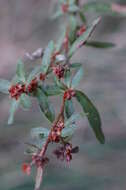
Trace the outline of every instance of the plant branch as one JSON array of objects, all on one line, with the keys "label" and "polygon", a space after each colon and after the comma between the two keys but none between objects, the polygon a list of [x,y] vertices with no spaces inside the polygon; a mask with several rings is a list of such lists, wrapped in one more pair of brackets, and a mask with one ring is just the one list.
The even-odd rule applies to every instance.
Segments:
[{"label": "plant branch", "polygon": [[47,139],[39,154],[39,156],[43,158],[46,152],[48,145],[50,142],[50,137],[53,130],[55,126],[59,121],[62,116],[63,116],[64,112],[65,101],[63,97],[61,108],[60,111],[60,112],[57,117],[53,124]]}]

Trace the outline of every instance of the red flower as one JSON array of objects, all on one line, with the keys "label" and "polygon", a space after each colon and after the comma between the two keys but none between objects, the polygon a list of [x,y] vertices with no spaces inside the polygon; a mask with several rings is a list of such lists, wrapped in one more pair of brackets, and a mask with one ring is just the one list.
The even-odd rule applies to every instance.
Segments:
[{"label": "red flower", "polygon": [[43,81],[45,80],[46,76],[46,75],[41,73],[39,77],[40,80]]},{"label": "red flower", "polygon": [[60,79],[64,77],[64,72],[65,70],[63,66],[59,65],[58,65],[54,67],[53,68],[53,73]]},{"label": "red flower", "polygon": [[58,143],[60,140],[61,132],[64,127],[64,123],[61,121],[55,126],[54,127],[51,133],[50,137],[50,141]]},{"label": "red flower", "polygon": [[81,36],[86,30],[86,26],[84,25],[80,27],[80,28],[77,32],[77,36]]},{"label": "red flower", "polygon": [[70,162],[72,159],[72,144],[69,143],[65,144],[66,145],[60,147],[53,152],[57,157],[58,159],[63,160],[67,160],[65,161]]},{"label": "red flower", "polygon": [[73,97],[75,96],[75,91],[72,89],[68,89],[68,90],[64,92],[64,100],[69,100]]},{"label": "red flower", "polygon": [[61,9],[62,7],[62,12],[64,13],[68,12],[69,5],[67,4],[62,4]]},{"label": "red flower", "polygon": [[9,90],[9,91],[11,98],[15,98],[17,101],[18,99],[21,95],[21,94],[26,92],[26,86],[23,84],[15,84],[17,85],[12,85]]},{"label": "red flower", "polygon": [[25,174],[30,175],[31,171],[31,167],[30,164],[26,163],[25,162],[22,166],[22,170]]},{"label": "red flower", "polygon": [[30,83],[27,88],[28,92],[31,93],[33,92],[37,89],[38,85],[38,81],[36,76]]}]

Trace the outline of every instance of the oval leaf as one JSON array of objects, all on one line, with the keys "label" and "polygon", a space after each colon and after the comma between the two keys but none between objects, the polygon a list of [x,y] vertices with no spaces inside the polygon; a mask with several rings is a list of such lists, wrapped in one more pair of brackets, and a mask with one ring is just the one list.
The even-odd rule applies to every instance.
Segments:
[{"label": "oval leaf", "polygon": [[92,127],[93,130],[96,136],[96,137],[100,142],[100,143],[104,144],[105,143],[105,139],[104,135],[102,131],[101,125],[101,121],[100,116],[97,110],[90,100],[88,98],[84,93],[80,91],[76,91],[76,98],[78,102],[79,102],[82,107],[83,111],[85,112],[91,127]]},{"label": "oval leaf", "polygon": [[115,44],[110,42],[104,42],[92,41],[88,41],[87,43],[86,41],[86,46],[90,46],[96,48],[111,48],[115,46]]},{"label": "oval leaf", "polygon": [[31,129],[31,136],[33,137],[40,136],[40,135],[44,137],[42,138],[47,137],[48,137],[49,134],[49,130],[46,128],[41,127],[38,127]]},{"label": "oval leaf", "polygon": [[31,101],[29,96],[25,94],[22,94],[20,98],[20,102],[22,106],[25,110],[27,110],[31,108]]},{"label": "oval leaf", "polygon": [[21,82],[25,82],[25,74],[24,63],[20,60],[18,60],[16,71],[17,76],[18,78]]},{"label": "oval leaf", "polygon": [[52,122],[53,122],[55,118],[55,114],[54,110],[49,101],[47,97],[41,89],[37,89],[36,94],[36,96],[38,100],[39,105],[41,110],[49,121]]},{"label": "oval leaf", "polygon": [[44,52],[44,54],[42,60],[42,72],[45,73],[46,73],[48,69],[51,62],[51,58],[54,50],[54,42],[52,41],[50,41]]},{"label": "oval leaf", "polygon": [[8,80],[0,79],[0,92],[2,93],[9,94],[9,91],[8,91],[11,85],[11,84]]},{"label": "oval leaf", "polygon": [[14,98],[11,102],[10,110],[10,114],[8,120],[8,125],[9,125],[13,124],[14,118],[14,116],[19,106],[20,102],[20,100],[15,100]]},{"label": "oval leaf", "polygon": [[65,127],[66,127],[76,122],[76,120],[80,118],[80,114],[72,114],[70,118],[65,122]]},{"label": "oval leaf", "polygon": [[90,36],[97,24],[99,23],[100,19],[101,18],[98,18],[95,20],[94,21],[90,27],[79,37],[77,39],[72,45],[68,53],[68,56],[71,57],[72,57],[72,56],[78,49],[79,47],[80,49],[81,45],[85,43]]},{"label": "oval leaf", "polygon": [[62,93],[61,89],[57,86],[55,85],[43,85],[42,88],[44,92],[47,96],[53,96],[58,95]]},{"label": "oval leaf", "polygon": [[74,112],[74,109],[72,100],[66,100],[65,103],[65,113],[67,118],[70,118]]},{"label": "oval leaf", "polygon": [[74,88],[78,85],[83,76],[83,68],[81,66],[80,68],[75,75],[72,80],[71,87]]}]

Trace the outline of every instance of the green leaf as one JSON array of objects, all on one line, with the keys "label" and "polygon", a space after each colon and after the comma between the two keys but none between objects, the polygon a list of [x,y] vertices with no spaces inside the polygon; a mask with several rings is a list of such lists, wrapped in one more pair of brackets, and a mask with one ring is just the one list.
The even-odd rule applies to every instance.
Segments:
[{"label": "green leaf", "polygon": [[47,128],[39,127],[35,127],[37,128],[32,128],[31,131],[31,136],[34,137],[42,137],[43,135],[43,139],[44,138],[48,137],[49,133],[49,130]]},{"label": "green leaf", "polygon": [[27,84],[28,84],[36,77],[42,72],[42,68],[40,66],[36,66],[30,73],[27,79]]},{"label": "green leaf", "polygon": [[79,68],[83,65],[80,63],[72,63],[71,65],[70,63],[70,68]]},{"label": "green leaf", "polygon": [[66,70],[64,76],[64,81],[65,85],[69,88],[71,83],[71,74],[70,70]]},{"label": "green leaf", "polygon": [[51,63],[51,59],[54,49],[54,42],[52,41],[50,41],[44,52],[44,54],[42,60],[42,64],[41,69],[42,67],[42,72],[45,74],[48,70],[49,67]]},{"label": "green leaf", "polygon": [[72,137],[72,136],[77,128],[77,125],[73,124],[71,126],[67,127],[64,128],[61,133],[61,136],[64,138],[68,137]]},{"label": "green leaf", "polygon": [[68,56],[71,57],[78,49],[79,47],[80,49],[81,45],[85,43],[88,39],[92,33],[96,26],[100,21],[100,17],[95,20],[93,22],[89,28],[79,37],[77,39],[72,45],[68,53]]},{"label": "green leaf", "polygon": [[25,94],[22,94],[20,98],[20,104],[22,105],[23,109],[28,110],[31,108],[31,101],[29,96]]},{"label": "green leaf", "polygon": [[56,51],[60,51],[61,48],[65,38],[66,32],[66,28],[62,27],[60,34],[60,38],[59,38],[57,43],[56,44]]},{"label": "green leaf", "polygon": [[89,3],[85,3],[82,9],[83,9],[84,12],[90,11],[91,12],[96,12],[98,14],[102,14],[116,16],[126,16],[126,10],[125,6],[117,4],[118,3],[106,2],[87,2]]},{"label": "green leaf", "polygon": [[55,114],[54,110],[47,97],[42,90],[38,89],[37,88],[36,95],[36,96],[38,100],[39,105],[41,110],[49,121],[52,122],[53,122],[55,118]]},{"label": "green leaf", "polygon": [[57,87],[58,87],[62,90],[66,90],[67,88],[58,78],[54,76],[54,82]]},{"label": "green leaf", "polygon": [[0,92],[2,93],[9,94],[9,91],[8,91],[11,86],[11,84],[8,80],[0,79]]},{"label": "green leaf", "polygon": [[84,14],[82,13],[84,12],[80,10],[79,14],[80,16],[81,21],[85,24],[86,24],[86,18]]},{"label": "green leaf", "polygon": [[81,115],[79,114],[72,114],[70,118],[65,122],[65,127],[66,127],[76,122],[76,120],[80,118]]},{"label": "green leaf", "polygon": [[65,103],[65,109],[66,117],[69,118],[71,117],[74,112],[74,109],[72,100],[66,100]]},{"label": "green leaf", "polygon": [[16,71],[16,73],[18,77],[21,82],[25,82],[25,74],[24,63],[20,60],[18,60]]},{"label": "green leaf", "polygon": [[70,5],[68,11],[72,13],[78,12],[79,11],[79,7],[78,6],[73,4],[74,5]]},{"label": "green leaf", "polygon": [[77,20],[76,16],[72,15],[71,15],[69,19],[69,29],[70,27],[69,36],[70,42],[73,43],[73,42],[76,38],[76,34],[77,24]]},{"label": "green leaf", "polygon": [[89,3],[85,3],[83,7],[83,10],[84,12],[89,11],[94,11],[98,13],[98,12],[103,13],[108,13],[112,11],[111,7],[111,3],[99,2],[87,2]]},{"label": "green leaf", "polygon": [[75,75],[72,80],[71,87],[74,88],[78,85],[83,76],[83,68],[81,66],[80,68]]},{"label": "green leaf", "polygon": [[10,110],[10,114],[8,120],[8,125],[9,125],[13,124],[14,118],[14,116],[19,106],[20,102],[20,100],[15,100],[14,98],[11,102]]},{"label": "green leaf", "polygon": [[115,44],[110,42],[104,42],[92,41],[88,41],[87,43],[86,41],[86,46],[90,46],[96,48],[110,48],[115,47]]},{"label": "green leaf", "polygon": [[62,93],[61,89],[57,86],[55,85],[43,85],[42,88],[44,92],[47,96],[53,96],[58,95]]},{"label": "green leaf", "polygon": [[105,143],[105,139],[101,126],[101,121],[100,116],[97,110],[90,100],[88,98],[84,93],[80,91],[76,91],[76,98],[78,102],[79,102],[82,107],[83,111],[85,112],[91,127],[92,127],[93,130],[96,136],[96,137],[100,142],[100,143],[104,144]]},{"label": "green leaf", "polygon": [[57,13],[53,14],[52,19],[56,19],[63,15],[63,13],[60,7],[56,12]]}]

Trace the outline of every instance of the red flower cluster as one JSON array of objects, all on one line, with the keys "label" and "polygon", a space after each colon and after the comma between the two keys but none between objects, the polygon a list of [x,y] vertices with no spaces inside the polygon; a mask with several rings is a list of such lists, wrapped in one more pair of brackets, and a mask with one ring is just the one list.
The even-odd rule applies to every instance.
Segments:
[{"label": "red flower cluster", "polygon": [[44,81],[46,77],[46,75],[41,73],[40,74],[39,79],[42,81]]},{"label": "red flower cluster", "polygon": [[60,140],[61,132],[64,127],[64,122],[60,121],[56,126],[55,125],[51,133],[50,137],[50,141],[58,143]]},{"label": "red flower cluster", "polygon": [[75,96],[75,91],[72,89],[68,89],[68,90],[64,92],[64,100],[69,100],[73,97]]},{"label": "red flower cluster", "polygon": [[77,36],[81,36],[86,30],[86,26],[84,25],[80,27],[80,28],[77,32]]},{"label": "red flower cluster", "polygon": [[63,66],[62,65],[58,65],[54,67],[53,68],[53,73],[60,79],[64,77],[64,74],[65,70]]},{"label": "red flower cluster", "polygon": [[36,76],[30,83],[27,88],[27,90],[30,94],[31,93],[36,90],[38,86],[38,81]]},{"label": "red flower cluster", "polygon": [[62,12],[64,13],[68,12],[69,5],[67,4],[62,4],[61,9],[62,7]]},{"label": "red flower cluster", "polygon": [[57,157],[58,159],[62,160],[66,160],[68,162],[72,160],[72,144],[68,143],[64,145],[65,146],[60,147],[54,151],[54,153]]},{"label": "red flower cluster", "polygon": [[9,91],[11,98],[15,98],[17,101],[18,99],[21,95],[21,94],[26,92],[26,86],[23,84],[19,84],[17,83],[16,85],[12,85],[9,90]]}]

